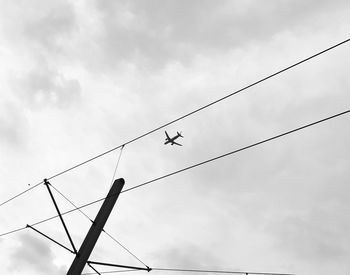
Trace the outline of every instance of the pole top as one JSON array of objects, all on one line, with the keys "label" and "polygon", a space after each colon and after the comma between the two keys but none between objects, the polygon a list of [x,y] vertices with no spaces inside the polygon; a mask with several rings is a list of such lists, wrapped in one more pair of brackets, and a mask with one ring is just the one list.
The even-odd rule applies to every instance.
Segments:
[{"label": "pole top", "polygon": [[120,179],[117,179],[113,182],[116,183],[117,181],[122,183],[123,185],[125,182],[126,181],[122,178],[118,178]]}]

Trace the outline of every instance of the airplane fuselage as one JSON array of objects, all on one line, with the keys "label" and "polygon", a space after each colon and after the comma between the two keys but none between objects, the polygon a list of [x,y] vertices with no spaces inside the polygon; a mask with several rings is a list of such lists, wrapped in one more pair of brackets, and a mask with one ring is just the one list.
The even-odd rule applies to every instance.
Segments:
[{"label": "airplane fuselage", "polygon": [[174,141],[181,136],[178,135],[174,137],[169,139],[166,139],[166,142],[164,143],[165,145],[171,143],[171,145],[174,145]]},{"label": "airplane fuselage", "polygon": [[171,138],[169,136],[167,132],[165,131],[166,136],[165,143],[164,142],[165,146],[167,144],[175,145],[174,144],[181,146],[182,146],[182,145],[174,141],[178,138],[181,137],[184,137],[181,134],[181,132],[177,132],[177,135]]}]

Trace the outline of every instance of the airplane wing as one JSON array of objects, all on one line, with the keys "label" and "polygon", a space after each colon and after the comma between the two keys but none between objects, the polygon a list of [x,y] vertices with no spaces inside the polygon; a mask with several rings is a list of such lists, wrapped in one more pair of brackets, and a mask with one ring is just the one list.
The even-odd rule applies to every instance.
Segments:
[{"label": "airplane wing", "polygon": [[174,141],[173,140],[172,144],[175,144],[179,146],[183,146],[182,145]]},{"label": "airplane wing", "polygon": [[169,141],[170,139],[170,138],[167,132],[165,131],[166,136]]}]

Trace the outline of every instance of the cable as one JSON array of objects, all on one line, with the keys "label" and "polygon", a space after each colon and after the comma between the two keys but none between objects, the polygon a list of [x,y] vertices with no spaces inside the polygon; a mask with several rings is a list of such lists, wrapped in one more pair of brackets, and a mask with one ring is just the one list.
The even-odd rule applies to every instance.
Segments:
[{"label": "cable", "polygon": [[[74,212],[78,210],[103,201],[108,197],[103,197],[99,199],[98,199],[80,206],[75,208],[61,213],[62,216]],[[47,222],[56,218],[60,216],[59,215],[56,215],[52,216],[29,225],[33,227],[40,224]],[[0,234],[0,237],[14,233],[22,230],[26,229],[26,227],[22,227],[11,231],[9,231],[5,233]]]},{"label": "cable", "polygon": [[238,271],[233,271],[213,270],[208,270],[188,269],[184,269],[164,268],[152,268],[152,270],[158,271],[162,271],[181,272],[187,272],[206,273],[212,273],[231,274],[240,274],[263,275],[296,275],[294,274],[284,273],[280,273],[262,272],[258,272]]},{"label": "cable", "polygon": [[141,184],[135,186],[122,191],[121,193],[127,192],[138,188],[147,185],[151,183],[179,173],[202,165],[219,159],[228,156],[245,150],[256,146],[270,141],[284,136],[301,130],[315,125],[342,115],[348,114],[350,111],[350,109],[348,110],[337,114],[317,121],[294,129],[274,136],[252,144],[232,151],[218,156],[201,162],[184,168],[168,174],[162,176],[151,180]]},{"label": "cable", "polygon": [[123,144],[120,150],[119,156],[114,170],[111,182],[110,187],[112,186],[115,178],[116,172],[118,168],[121,157],[124,147],[124,146]]},{"label": "cable", "polygon": [[[123,191],[121,193],[129,192],[130,191],[141,187],[149,184],[156,181],[166,178],[185,171],[202,165],[219,159],[228,156],[245,150],[256,146],[287,135],[318,124],[337,117],[350,113],[350,109],[336,114],[314,122],[305,125],[274,136],[252,144],[215,157],[201,162],[181,169],[143,183],[130,188]],[[61,213],[62,216],[69,213],[73,212],[80,209],[104,200],[108,197],[101,198],[71,210]],[[0,237],[25,229],[26,228],[19,228],[2,234],[0,234]],[[33,224],[30,226],[34,226],[58,217],[58,215],[46,219]]]},{"label": "cable", "polygon": [[[9,231],[5,233],[0,234],[0,237],[4,237],[3,236],[18,232],[23,230],[27,228],[28,227],[20,227],[22,228],[18,228],[14,230],[10,231]],[[59,215],[55,216],[58,217],[58,216]]]},{"label": "cable", "polygon": [[[93,157],[75,165],[52,176],[47,178],[47,180],[50,180],[68,172],[81,166],[103,156],[120,148],[126,145],[134,142],[142,138],[176,122],[194,114],[213,105],[230,97],[246,90],[269,79],[274,77],[297,66],[301,64],[325,53],[350,41],[350,38],[349,38],[315,54],[310,56],[295,63],[278,71],[267,76],[259,80],[229,94],[192,111],[173,120],[130,140],[121,145],[115,147]],[[39,184],[20,193],[1,203],[0,207],[25,193],[34,188],[44,182],[40,182]]]},{"label": "cable", "polygon": [[134,254],[122,244],[112,236],[104,230],[102,231],[107,235],[113,240],[117,243],[123,248],[131,255],[147,268],[148,268],[148,266]]},{"label": "cable", "polygon": [[[146,267],[149,267],[141,260],[127,248],[122,244],[115,238],[104,229],[102,231],[111,239],[124,249],[126,251],[137,260]],[[57,192],[72,205],[73,205],[74,208],[80,212],[92,223],[94,223],[94,221],[86,214],[79,208],[68,198],[63,194],[55,187],[51,184],[51,188],[52,186],[56,192]]]},{"label": "cable", "polygon": [[[274,273],[268,272],[262,273],[264,272],[257,272],[237,271],[232,271],[212,270],[207,270],[187,269],[180,269],[162,268],[152,268],[152,271],[160,271],[179,272],[187,272],[206,273],[210,273],[229,274],[234,274],[253,275],[294,275],[296,274],[284,273]],[[123,271],[117,270],[115,271],[100,272],[101,274],[104,273],[116,273],[123,272]],[[96,274],[98,273],[85,273],[81,275],[85,275]],[[130,270],[131,271],[138,271],[136,270]],[[128,270],[124,270],[124,271],[128,271]]]},{"label": "cable", "polygon": [[0,207],[11,201],[20,196],[35,188],[40,185],[44,183],[44,181],[42,181],[29,188],[25,190],[10,198],[0,204]]},{"label": "cable", "polygon": [[79,208],[69,199],[61,192],[57,189],[54,185],[50,184],[52,188],[66,200],[77,210],[88,219],[89,219],[89,221],[93,223],[93,220]]},{"label": "cable", "polygon": [[118,146],[104,152],[83,162],[54,175],[52,177],[48,178],[49,180],[87,163],[94,160],[115,150],[121,148],[121,147],[134,142],[150,134],[159,130],[176,122],[196,113],[211,106],[232,96],[250,88],[275,76],[284,72],[305,62],[325,53],[350,41],[350,38],[349,38],[330,47],[315,54],[293,64],[287,67],[265,77],[259,80],[240,89],[220,98],[192,111],[173,120],[160,126],[141,135],[126,142],[122,145],[118,145]]},{"label": "cable", "polygon": [[[104,197],[99,199],[85,204],[81,206],[61,213],[62,216],[86,207],[97,203],[105,200],[108,197]],[[34,227],[35,226],[41,224],[59,217],[59,215],[55,215],[39,221],[32,224],[30,226]],[[20,228],[0,234],[0,237],[14,233],[22,230],[26,229],[26,227],[22,227]]]}]

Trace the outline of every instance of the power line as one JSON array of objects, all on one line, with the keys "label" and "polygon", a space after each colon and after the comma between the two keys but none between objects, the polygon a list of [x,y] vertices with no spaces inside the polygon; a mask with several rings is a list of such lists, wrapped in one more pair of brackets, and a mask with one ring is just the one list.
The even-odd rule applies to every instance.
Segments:
[{"label": "power line", "polygon": [[103,231],[104,233],[117,243],[123,248],[131,255],[136,259],[142,264],[146,267],[149,267],[141,260],[127,248],[117,240],[114,237],[104,230]]},{"label": "power line", "polygon": [[120,150],[118,158],[116,164],[113,174],[110,186],[111,187],[114,181],[114,180],[116,173],[116,172],[118,168],[121,157],[123,152],[124,146],[125,145],[123,145]]},{"label": "power line", "polygon": [[[12,234],[23,230],[28,228],[27,227],[27,226],[19,228],[6,232],[7,233],[4,233],[0,234],[0,237],[2,237],[6,235]],[[57,216],[59,215],[55,216],[55,218],[59,217]]]},{"label": "power line", "polygon": [[[232,155],[237,153],[268,142],[282,137],[301,130],[321,123],[335,118],[350,113],[350,109],[347,110],[328,117],[319,120],[285,132],[266,139],[260,141],[249,145],[215,157],[181,169],[156,178],[145,182],[141,184],[132,187],[121,192],[122,193],[128,192],[144,186],[154,182],[194,168],[203,165],[207,163],[212,162],[227,156]],[[62,216],[75,211],[105,200],[108,197],[103,197],[71,210],[61,213]],[[58,217],[58,215],[45,219],[30,225],[34,226],[45,222]],[[0,237],[26,229],[25,228],[20,228],[1,234],[0,233]]]},{"label": "power line", "polygon": [[[294,275],[296,274],[286,273],[280,273],[264,272],[260,272],[240,271],[235,271],[215,270],[205,270],[193,269],[163,268],[152,268],[152,271],[156,271],[177,272],[182,272],[189,273],[187,272],[196,273],[207,273],[228,274],[233,274],[254,275]],[[107,273],[111,274],[116,273],[131,271],[139,271],[137,270],[115,270],[113,271],[112,271],[98,272],[102,274],[107,274]],[[96,274],[98,273],[85,273],[81,275],[89,275]]]},{"label": "power line", "polygon": [[[286,273],[282,273],[262,272],[240,271],[236,271],[216,270],[209,270],[189,269],[169,268],[152,268],[152,271],[156,271],[177,272],[181,272],[185,273],[189,272],[194,273],[207,273],[228,274],[234,274],[253,275],[294,275],[296,274]],[[115,271],[112,271],[98,272],[102,274],[106,274],[108,273],[110,274],[129,271],[138,271],[136,270],[113,270]],[[96,273],[85,273],[81,275],[83,275],[98,274]]]},{"label": "power line", "polygon": [[[104,197],[97,200],[90,202],[78,207],[72,209],[61,213],[62,216],[74,212],[78,210],[103,201],[108,197]],[[60,216],[59,215],[56,215],[52,216],[29,225],[33,227],[40,224],[47,222],[56,218]],[[22,227],[0,234],[0,237],[14,233],[25,229],[28,227]]]},{"label": "power line", "polygon": [[50,184],[53,189],[59,194],[67,201],[77,210],[88,219],[89,219],[89,221],[93,223],[93,220],[79,208],[68,198],[54,186],[55,185]]},{"label": "power line", "polygon": [[15,199],[20,196],[30,191],[40,185],[44,183],[44,181],[42,181],[25,190],[10,198],[0,204],[0,207]]},{"label": "power line", "polygon": [[[66,173],[70,171],[88,163],[92,161],[116,150],[126,145],[134,142],[161,129],[183,119],[196,113],[207,108],[228,98],[244,91],[263,82],[280,74],[293,68],[314,58],[321,55],[350,41],[350,38],[338,43],[321,51],[284,68],[261,79],[244,87],[240,89],[230,93],[225,96],[218,99],[207,104],[192,111],[158,127],[134,138],[124,143],[95,156],[71,167],[47,178],[47,180],[50,180]],[[16,195],[1,203],[0,207],[5,204],[31,190],[39,185],[43,183],[42,181],[34,186]]]},{"label": "power line", "polygon": [[260,275],[294,275],[296,274],[284,273],[278,273],[264,272],[260,272],[240,271],[234,271],[214,270],[209,270],[189,269],[184,269],[166,268],[152,268],[152,270],[159,271],[181,272],[186,272],[205,273],[232,274]]},{"label": "power line", "polygon": [[212,162],[217,160],[228,156],[251,148],[262,144],[287,135],[318,124],[334,118],[350,113],[350,109],[348,110],[328,117],[305,125],[274,136],[260,141],[238,149],[232,151],[215,157],[201,162],[184,168],[168,174],[162,176],[143,183],[122,191],[121,193],[127,192],[141,187],[147,185],[151,183],[174,175],[185,171],[202,165],[207,163]]}]

